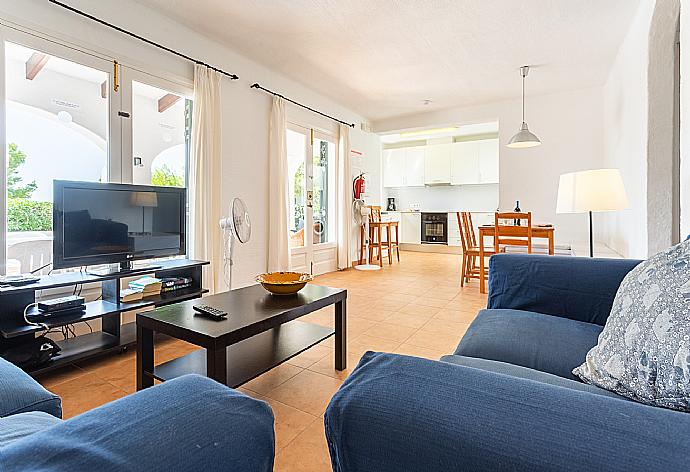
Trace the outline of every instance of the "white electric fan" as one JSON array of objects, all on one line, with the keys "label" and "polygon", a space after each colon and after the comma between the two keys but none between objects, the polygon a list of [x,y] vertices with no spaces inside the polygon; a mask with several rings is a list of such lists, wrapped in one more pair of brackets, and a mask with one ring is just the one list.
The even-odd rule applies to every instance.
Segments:
[{"label": "white electric fan", "polygon": [[229,209],[229,215],[219,221],[222,236],[223,252],[223,273],[225,282],[231,291],[232,271],[234,250],[236,241],[243,243],[248,242],[251,236],[251,221],[245,203],[239,198],[234,198]]},{"label": "white electric fan", "polygon": [[355,265],[355,269],[365,271],[380,270],[381,266],[372,264],[369,258],[369,217],[371,213],[371,209],[367,207],[362,199],[355,199],[352,204],[353,218],[354,222],[358,227],[363,228],[365,237],[364,240],[364,246],[363,250],[367,263]]}]

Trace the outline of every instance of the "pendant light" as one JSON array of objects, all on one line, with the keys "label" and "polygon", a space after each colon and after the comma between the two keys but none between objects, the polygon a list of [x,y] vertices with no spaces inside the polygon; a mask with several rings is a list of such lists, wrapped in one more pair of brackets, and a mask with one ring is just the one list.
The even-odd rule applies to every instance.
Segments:
[{"label": "pendant light", "polygon": [[536,135],[529,131],[528,126],[525,120],[525,79],[529,72],[529,66],[526,65],[519,68],[522,78],[522,122],[520,130],[508,142],[507,147],[512,148],[525,148],[537,146],[542,143]]}]

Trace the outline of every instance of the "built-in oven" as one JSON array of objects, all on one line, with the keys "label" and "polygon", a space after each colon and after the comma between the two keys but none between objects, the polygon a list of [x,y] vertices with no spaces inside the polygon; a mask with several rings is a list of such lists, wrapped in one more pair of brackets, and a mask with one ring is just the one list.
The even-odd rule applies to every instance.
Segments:
[{"label": "built-in oven", "polygon": [[421,213],[421,242],[424,244],[447,244],[447,231],[448,227],[447,223],[448,213]]}]

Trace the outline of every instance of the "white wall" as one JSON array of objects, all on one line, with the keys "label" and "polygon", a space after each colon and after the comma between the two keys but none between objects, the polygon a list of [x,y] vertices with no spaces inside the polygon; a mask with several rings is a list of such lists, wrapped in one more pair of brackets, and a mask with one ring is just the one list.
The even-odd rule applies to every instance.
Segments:
[{"label": "white wall", "polygon": [[682,51],[690,51],[690,3],[684,0],[680,12],[681,31],[680,35],[681,47],[681,77],[680,81],[681,95],[681,128],[680,132],[681,136],[680,187],[680,209],[681,239],[690,236],[690,98],[690,55]]},{"label": "white wall", "polygon": [[678,178],[674,163],[674,46],[679,4],[678,0],[657,0],[641,3],[635,17],[619,50],[604,88],[605,166],[621,169],[630,205],[628,210],[605,215],[606,243],[625,257],[645,258],[675,243],[678,238],[678,222],[674,218],[674,179]]},{"label": "white wall", "polygon": [[[223,159],[222,174],[223,188],[221,197],[225,207],[234,196],[244,198],[252,217],[253,228],[251,241],[237,249],[233,282],[238,286],[252,283],[255,275],[266,270],[268,210],[268,126],[271,96],[249,87],[255,82],[349,122],[360,123],[364,119],[348,109],[236,53],[228,46],[217,43],[145,7],[131,1],[105,2],[93,0],[70,0],[69,4],[101,18],[240,76],[240,80],[223,79],[222,86],[223,135],[222,139]],[[193,64],[96,24],[42,0],[0,0],[0,14],[5,18],[116,58],[125,66],[133,66],[166,78],[171,78],[188,85],[193,77]],[[288,119],[324,129],[332,129],[332,122],[288,105]],[[377,157],[378,137],[353,129],[352,136],[353,149],[367,148],[374,159],[381,160]],[[371,188],[380,187],[380,181],[374,180]],[[380,174],[371,173],[372,179],[378,179]]]},{"label": "white wall", "polygon": [[629,201],[629,210],[604,215],[606,234],[606,242],[610,247],[626,257],[646,257],[647,253],[647,103],[648,32],[654,7],[653,2],[641,2],[639,9],[620,48],[604,88],[604,112],[605,142],[604,162],[605,166],[620,169]]},{"label": "white wall", "polygon": [[[521,209],[532,211],[536,222],[553,223],[556,227],[556,240],[566,243],[580,243],[588,241],[587,216],[582,214],[556,215],[555,210],[559,176],[563,173],[601,167],[603,160],[603,104],[601,88],[591,88],[550,95],[532,96],[527,97],[527,118],[530,128],[542,141],[542,146],[526,149],[511,149],[504,146],[519,128],[521,108],[519,99],[492,103],[479,106],[451,109],[379,121],[374,123],[375,131],[382,132],[457,124],[468,124],[498,121],[500,146],[499,167],[500,176],[499,193],[500,209],[513,210],[516,200],[520,201]],[[602,240],[600,215],[595,215],[595,236],[598,241]]]}]

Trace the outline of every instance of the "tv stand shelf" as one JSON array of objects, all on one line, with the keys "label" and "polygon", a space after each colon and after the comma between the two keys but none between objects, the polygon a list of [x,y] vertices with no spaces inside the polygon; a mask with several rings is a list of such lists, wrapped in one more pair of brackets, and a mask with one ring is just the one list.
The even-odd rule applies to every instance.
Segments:
[{"label": "tv stand shelf", "polygon": [[[121,326],[121,313],[166,305],[201,297],[207,290],[202,288],[202,267],[209,262],[184,259],[175,259],[163,261],[156,261],[156,267],[144,267],[117,274],[95,275],[85,272],[72,272],[44,276],[37,282],[17,287],[0,287],[0,353],[13,347],[20,346],[46,330],[42,327],[25,323],[23,313],[25,308],[36,301],[37,292],[48,289],[87,284],[101,283],[102,299],[86,303],[86,310],[81,313],[50,317],[41,321],[49,328],[53,328],[98,319],[102,319],[102,330],[56,342],[63,350],[47,364],[29,372],[34,373],[44,372],[80,360],[117,349],[121,349],[135,342],[134,322]],[[135,302],[125,303],[120,302],[121,279],[139,276],[152,273],[157,277],[192,277],[192,286],[187,288],[155,295]],[[32,306],[27,313],[37,313],[37,308]]]}]

